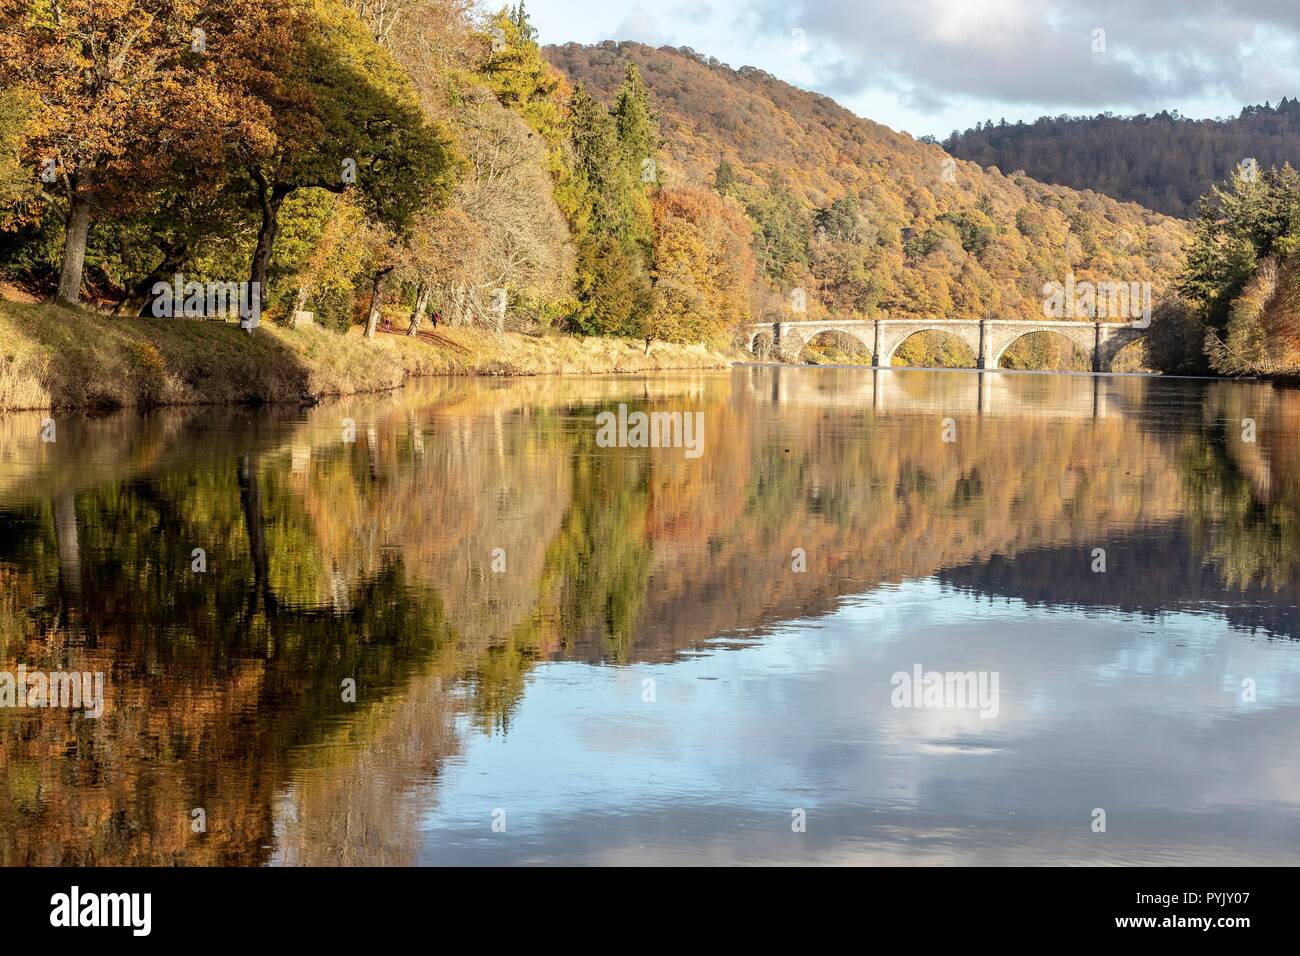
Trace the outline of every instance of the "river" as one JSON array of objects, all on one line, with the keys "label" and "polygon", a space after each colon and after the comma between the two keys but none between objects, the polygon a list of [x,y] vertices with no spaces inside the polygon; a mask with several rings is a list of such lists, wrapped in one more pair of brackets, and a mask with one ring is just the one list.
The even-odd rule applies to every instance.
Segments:
[{"label": "river", "polygon": [[[394,394],[340,399],[307,409],[168,409],[144,413],[0,415],[0,672],[102,674],[103,715],[0,695],[0,863],[241,865],[594,863],[1211,864],[1300,863],[1300,395],[1260,384],[1118,376],[750,367],[646,377],[421,380]],[[699,449],[626,447],[599,439],[599,414],[623,410],[700,415]]]}]

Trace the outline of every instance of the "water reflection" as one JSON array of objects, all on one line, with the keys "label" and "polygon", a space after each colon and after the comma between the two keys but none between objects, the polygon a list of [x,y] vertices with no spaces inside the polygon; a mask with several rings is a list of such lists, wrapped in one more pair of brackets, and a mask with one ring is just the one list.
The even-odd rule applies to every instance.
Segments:
[{"label": "water reflection", "polygon": [[[184,410],[102,418],[60,417],[57,443],[40,442],[40,415],[0,418],[0,668],[104,670],[109,704],[98,722],[54,710],[0,709],[0,860],[6,864],[846,861],[869,862],[1294,862],[1300,857],[1296,534],[1300,396],[1257,385],[1114,377],[749,368],[726,373],[587,380],[429,381],[390,396],[341,400],[305,412]],[[916,664],[1001,672],[1000,716],[891,708],[889,676]],[[655,411],[705,411],[705,454],[597,447],[595,414],[618,404]],[[1108,808],[1108,833],[1089,831],[1092,808]],[[793,807],[808,810],[808,833],[791,833]],[[807,574],[791,571],[793,549],[807,553]],[[1106,573],[1091,572],[1095,548],[1106,549]],[[204,808],[208,831],[194,833],[192,809]],[[1245,678],[1258,687],[1254,704],[1240,701]],[[506,833],[490,829],[495,809],[506,811]],[[1245,418],[1255,420],[1256,442],[1240,438]]]}]

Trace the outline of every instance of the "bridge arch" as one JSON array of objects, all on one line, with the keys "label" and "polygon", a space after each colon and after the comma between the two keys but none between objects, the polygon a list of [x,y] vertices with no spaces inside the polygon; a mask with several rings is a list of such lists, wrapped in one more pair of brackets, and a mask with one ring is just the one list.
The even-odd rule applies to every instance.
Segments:
[{"label": "bridge arch", "polygon": [[783,322],[773,326],[777,336],[776,347],[783,360],[789,362],[797,362],[804,348],[815,338],[828,332],[839,332],[859,342],[868,354],[872,354],[874,333],[872,323],[860,320],[827,320],[815,321]]},{"label": "bridge arch", "polygon": [[980,328],[977,322],[942,321],[880,320],[877,324],[879,331],[875,364],[884,368],[891,367],[897,351],[907,340],[921,332],[942,332],[966,346],[977,362],[980,354]]},{"label": "bridge arch", "polygon": [[902,360],[907,367],[952,368],[978,368],[978,341],[971,342],[971,337],[959,334],[950,329],[928,329],[914,332],[896,345],[884,366],[889,367]]},{"label": "bridge arch", "polygon": [[835,345],[848,352],[861,354],[865,356],[867,364],[870,364],[873,354],[873,335],[850,328],[835,326],[815,330],[803,329],[798,333],[802,343],[795,352],[792,344],[789,350],[793,359],[797,362],[809,347],[819,344],[824,345]]},{"label": "bridge arch", "polygon": [[1130,345],[1147,339],[1146,330],[1135,327],[1128,334],[1112,336],[1101,344],[1101,366],[1104,371],[1114,371],[1117,359]]},{"label": "bridge arch", "polygon": [[988,350],[984,368],[1002,368],[1002,357],[1010,347],[1030,336],[1058,336],[1080,351],[1087,360],[1089,369],[1096,372],[1096,326],[1091,323],[1053,323],[1038,326],[1018,323],[1012,328],[997,328],[989,335]]}]

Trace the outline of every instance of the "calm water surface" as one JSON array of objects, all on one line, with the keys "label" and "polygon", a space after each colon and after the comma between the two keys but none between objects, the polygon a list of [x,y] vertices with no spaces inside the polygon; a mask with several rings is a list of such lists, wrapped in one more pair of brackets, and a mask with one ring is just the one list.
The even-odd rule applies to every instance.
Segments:
[{"label": "calm water surface", "polygon": [[[426,381],[391,396],[341,400],[306,410],[178,410],[106,416],[56,415],[57,441],[42,442],[42,415],[0,416],[0,671],[103,671],[106,709],[98,721],[65,709],[0,707],[0,861],[5,864],[990,863],[1300,863],[1300,396],[1258,384],[1108,377],[744,367],[730,372],[637,378]],[[598,447],[596,415],[623,402],[632,410],[704,412],[704,451]],[[914,668],[998,674],[997,716],[962,707],[893,707],[891,676]]]}]

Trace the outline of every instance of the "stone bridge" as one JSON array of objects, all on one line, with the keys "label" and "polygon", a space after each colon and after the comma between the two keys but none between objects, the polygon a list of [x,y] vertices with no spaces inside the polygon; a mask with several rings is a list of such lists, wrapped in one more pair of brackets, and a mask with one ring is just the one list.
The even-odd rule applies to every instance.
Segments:
[{"label": "stone bridge", "polygon": [[976,356],[978,369],[997,369],[1007,347],[1024,336],[1036,332],[1051,332],[1064,336],[1091,357],[1093,372],[1109,372],[1116,355],[1124,346],[1146,335],[1146,326],[1134,323],[1070,321],[899,319],[855,320],[830,319],[818,321],[781,321],[750,325],[748,332],[748,351],[759,355],[772,354],[784,361],[796,362],[804,347],[816,336],[826,332],[839,332],[857,340],[872,356],[873,367],[889,368],[898,348],[911,336],[923,331],[940,331],[951,335],[967,345]]}]

